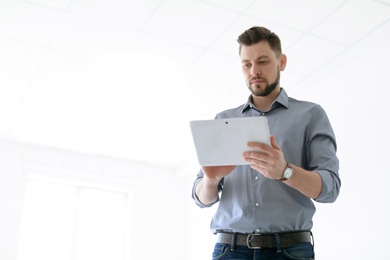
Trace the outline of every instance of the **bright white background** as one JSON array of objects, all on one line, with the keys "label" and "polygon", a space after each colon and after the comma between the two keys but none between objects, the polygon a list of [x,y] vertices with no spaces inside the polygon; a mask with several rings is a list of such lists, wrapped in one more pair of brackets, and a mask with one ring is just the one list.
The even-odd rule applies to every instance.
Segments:
[{"label": "bright white background", "polygon": [[388,78],[390,51],[390,2],[386,0],[257,0],[230,1],[214,0],[0,0],[0,260],[44,259],[41,255],[52,256],[50,252],[65,252],[49,259],[149,259],[184,259],[209,259],[214,240],[208,229],[211,216],[216,208],[198,209],[189,196],[198,168],[188,125],[188,120],[213,118],[219,111],[242,104],[248,95],[240,72],[236,40],[239,33],[253,25],[266,25],[281,37],[288,64],[282,75],[282,85],[290,96],[319,103],[326,109],[337,136],[342,184],[340,197],[335,204],[318,204],[314,225],[317,259],[384,259],[387,255],[388,235],[390,231],[388,149],[390,145],[389,132]]}]

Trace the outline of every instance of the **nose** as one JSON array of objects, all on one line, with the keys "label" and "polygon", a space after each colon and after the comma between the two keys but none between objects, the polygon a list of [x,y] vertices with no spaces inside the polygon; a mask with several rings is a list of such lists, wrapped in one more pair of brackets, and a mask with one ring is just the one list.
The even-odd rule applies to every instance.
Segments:
[{"label": "nose", "polygon": [[261,74],[260,69],[256,66],[252,66],[251,69],[250,73],[252,76],[256,75],[257,76]]},{"label": "nose", "polygon": [[260,71],[255,71],[257,72],[254,71],[249,74],[252,76],[260,76],[261,72],[260,74]]}]

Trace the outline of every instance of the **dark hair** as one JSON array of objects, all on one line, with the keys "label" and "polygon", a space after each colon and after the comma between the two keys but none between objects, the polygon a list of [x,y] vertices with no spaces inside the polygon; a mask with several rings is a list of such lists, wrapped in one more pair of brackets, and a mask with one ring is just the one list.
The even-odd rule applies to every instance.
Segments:
[{"label": "dark hair", "polygon": [[254,44],[256,44],[262,41],[267,41],[269,44],[271,48],[275,53],[277,57],[281,55],[282,53],[281,42],[279,37],[274,33],[268,29],[264,27],[254,26],[247,30],[239,36],[237,40],[239,44],[239,53],[240,55],[242,46],[250,46]]}]

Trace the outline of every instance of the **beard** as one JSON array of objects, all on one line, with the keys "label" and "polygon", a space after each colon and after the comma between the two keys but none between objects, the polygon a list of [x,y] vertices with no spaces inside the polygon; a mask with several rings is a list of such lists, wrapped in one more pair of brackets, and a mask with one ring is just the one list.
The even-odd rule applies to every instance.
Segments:
[{"label": "beard", "polygon": [[268,81],[267,84],[264,90],[260,89],[262,88],[257,88],[257,84],[254,89],[248,83],[248,88],[254,96],[263,97],[267,96],[279,85],[280,81],[280,71],[278,67],[278,70],[277,77],[273,83],[269,84],[268,85]]}]

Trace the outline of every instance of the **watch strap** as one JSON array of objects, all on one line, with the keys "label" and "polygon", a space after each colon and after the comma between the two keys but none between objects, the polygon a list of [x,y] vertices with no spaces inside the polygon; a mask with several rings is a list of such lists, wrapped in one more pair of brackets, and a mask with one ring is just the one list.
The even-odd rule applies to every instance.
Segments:
[{"label": "watch strap", "polygon": [[289,179],[285,177],[284,176],[285,172],[287,168],[291,168],[292,170],[292,168],[291,164],[287,163],[287,165],[283,172],[283,174],[282,178],[278,179],[281,181],[285,181]]}]

